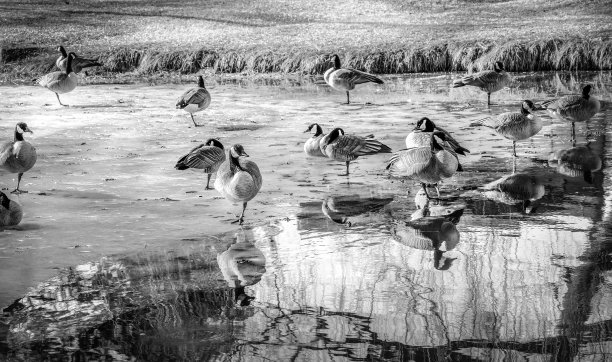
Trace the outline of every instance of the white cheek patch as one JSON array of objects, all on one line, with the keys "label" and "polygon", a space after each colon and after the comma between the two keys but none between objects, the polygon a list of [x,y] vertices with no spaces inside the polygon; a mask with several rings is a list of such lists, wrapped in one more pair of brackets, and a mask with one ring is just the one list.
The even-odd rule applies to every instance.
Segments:
[{"label": "white cheek patch", "polygon": [[21,127],[16,127],[17,132],[23,134],[24,131],[23,130]]},{"label": "white cheek patch", "polygon": [[236,153],[236,152],[234,148],[232,147],[230,151],[230,152],[232,156],[232,157],[236,158],[240,156]]}]

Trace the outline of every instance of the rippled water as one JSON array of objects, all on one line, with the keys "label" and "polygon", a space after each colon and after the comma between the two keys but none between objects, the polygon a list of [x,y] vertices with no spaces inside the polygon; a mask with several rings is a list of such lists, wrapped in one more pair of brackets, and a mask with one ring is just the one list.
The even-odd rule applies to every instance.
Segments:
[{"label": "rippled water", "polygon": [[[187,116],[172,109],[173,100],[187,85],[83,86],[61,100],[73,106],[60,110],[53,95],[35,87],[1,87],[3,132],[9,139],[15,121],[25,121],[35,133],[30,139],[40,154],[37,165],[24,176],[22,188],[31,191],[18,197],[26,212],[21,226],[0,232],[0,303],[6,307],[0,328],[0,350],[4,359],[144,360],[347,361],[544,361],[604,361],[612,358],[612,196],[610,188],[612,74],[608,73],[518,74],[513,88],[494,94],[492,107],[486,108],[486,95],[470,89],[448,89],[453,75],[434,75],[388,78],[384,87],[363,86],[350,97],[358,104],[342,105],[344,95],[319,84],[283,81],[274,84],[210,83],[213,105],[195,118],[207,126],[193,129]],[[465,170],[442,184],[443,201],[427,204],[415,183],[388,178],[383,171],[387,155],[365,157],[352,164],[350,178],[339,176],[345,165],[331,161],[305,158],[302,149],[307,124],[319,121],[326,131],[341,125],[348,133],[371,134],[395,150],[402,148],[405,136],[423,115],[452,132],[472,153],[461,160]],[[173,170],[174,162],[195,143],[217,135],[224,144],[241,143],[263,172],[264,186],[247,210],[245,227],[230,224],[240,208],[203,189],[205,178],[201,173]],[[545,126],[537,136],[517,144],[518,160],[511,158],[511,143],[488,130],[468,126],[474,120],[518,108],[522,99],[542,100],[576,91],[586,82],[594,85],[593,94],[604,102],[604,110],[586,124],[577,124],[577,141],[571,142],[569,125],[542,114]],[[550,154],[566,149],[601,161],[602,167],[550,162]],[[14,175],[2,174],[4,185],[12,187]]]}]

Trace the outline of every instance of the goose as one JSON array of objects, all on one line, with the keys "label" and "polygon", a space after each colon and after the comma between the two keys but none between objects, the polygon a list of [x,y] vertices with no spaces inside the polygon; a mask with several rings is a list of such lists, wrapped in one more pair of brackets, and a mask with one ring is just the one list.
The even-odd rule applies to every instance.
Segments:
[{"label": "goose", "polygon": [[23,133],[28,132],[33,133],[28,127],[26,123],[20,122],[15,126],[14,139],[15,140],[6,142],[0,146],[0,167],[12,173],[18,173],[18,181],[16,189],[11,192],[16,193],[26,192],[19,189],[20,183],[23,173],[31,169],[36,162],[37,158],[36,149],[28,142],[24,140]]},{"label": "goose", "polygon": [[542,129],[543,125],[542,120],[531,112],[542,110],[542,108],[535,106],[531,100],[526,100],[522,103],[520,113],[516,112],[509,112],[498,115],[495,119],[490,117],[482,119],[472,123],[471,126],[483,126],[494,129],[496,133],[513,142],[513,156],[517,158],[516,151],[516,141],[525,140],[530,138],[538,133]]},{"label": "goose", "polygon": [[65,71],[57,71],[44,75],[36,80],[37,83],[55,93],[60,105],[66,106],[60,102],[59,94],[67,93],[70,92],[76,88],[78,81],[78,76],[72,71],[72,63],[75,56],[69,53]]},{"label": "goose", "polygon": [[584,146],[573,147],[568,149],[558,150],[550,155],[548,161],[548,165],[552,167],[556,166],[556,171],[563,175],[571,177],[582,177],[587,183],[592,184],[593,182],[593,178],[592,173],[601,170],[602,166],[602,159],[592,151],[588,144]]},{"label": "goose", "polygon": [[243,202],[243,207],[242,212],[237,222],[242,225],[244,217],[244,213],[248,202],[255,197],[261,188],[262,184],[262,176],[256,163],[248,160],[240,160],[239,157],[250,157],[244,150],[243,146],[239,144],[234,144],[229,151],[229,160],[225,161],[219,168],[214,185],[215,189],[228,200],[232,202]]},{"label": "goose", "polygon": [[490,105],[490,99],[491,93],[498,91],[509,85],[511,81],[511,78],[505,70],[502,62],[498,61],[494,63],[494,69],[479,72],[471,75],[467,75],[460,79],[453,81],[452,88],[460,87],[468,85],[477,87],[486,92],[488,97],[488,105]]},{"label": "goose", "polygon": [[333,55],[332,58],[334,63],[333,67],[327,70],[324,74],[324,78],[325,82],[335,89],[341,91],[345,91],[347,96],[347,104],[350,104],[350,100],[349,91],[354,89],[356,85],[369,82],[373,82],[377,84],[383,84],[383,81],[375,76],[361,71],[350,68],[342,68],[341,65],[339,55]]},{"label": "goose", "polygon": [[201,111],[205,109],[210,105],[211,101],[211,95],[205,87],[204,80],[201,74],[198,78],[198,87],[192,88],[187,91],[182,95],[178,99],[176,105],[176,109],[182,109],[189,113],[193,122],[195,127],[201,126],[197,124],[194,119],[193,114],[194,113]]},{"label": "goose", "polygon": [[349,163],[361,156],[383,153],[391,153],[391,149],[377,140],[370,136],[364,137],[353,135],[345,135],[343,129],[339,128],[335,128],[334,130],[320,140],[321,150],[324,155],[331,159],[346,162],[346,173],[341,176],[349,176]]},{"label": "goose", "polygon": [[19,224],[22,219],[23,214],[21,205],[17,202],[11,199],[4,193],[0,190],[0,227],[7,226],[13,226]]},{"label": "goose", "polygon": [[405,177],[416,180],[421,183],[422,188],[427,198],[431,198],[427,191],[426,185],[431,184],[435,185],[439,198],[440,194],[436,184],[443,179],[451,177],[457,170],[458,166],[457,158],[450,152],[446,150],[436,141],[436,136],[444,142],[446,135],[441,132],[437,131],[431,134],[431,141],[429,146],[419,147],[415,147],[399,151],[394,154],[388,162],[386,169],[394,176]]},{"label": "goose", "polygon": [[208,139],[206,142],[195,147],[185,155],[179,159],[175,166],[176,170],[184,170],[190,168],[201,169],[208,175],[205,190],[210,190],[209,183],[210,183],[211,175],[216,172],[226,159],[224,148],[220,141],[214,139]]},{"label": "goose", "polygon": [[[461,146],[451,135],[451,134],[435,124],[428,117],[423,117],[417,122],[416,126],[412,132],[408,134],[405,141],[407,149],[408,148],[429,146],[431,141],[431,135],[435,130],[445,134],[445,141],[443,146],[448,151],[454,154],[458,161],[457,153],[464,156],[471,151]],[[459,162],[457,171],[460,172],[464,170]],[[421,129],[422,124],[425,124],[425,128]]]},{"label": "goose", "polygon": [[56,61],[56,65],[61,71],[66,71],[69,54],[73,54],[74,56],[72,63],[72,71],[76,74],[80,73],[82,69],[98,66],[102,66],[102,64],[94,60],[84,58],[80,57],[73,52],[68,54],[63,46],[59,45],[57,49],[61,54]]},{"label": "goose", "polygon": [[322,127],[316,123],[312,123],[307,129],[304,133],[311,132],[314,127],[315,133],[305,142],[304,147],[304,151],[308,156],[317,157],[328,157],[322,153],[320,146],[321,139],[325,136],[323,132]]},{"label": "goose", "polygon": [[567,121],[571,122],[572,128],[572,139],[575,139],[575,127],[574,122],[582,122],[587,121],[590,119],[601,110],[600,102],[596,97],[589,95],[592,88],[592,85],[585,85],[582,90],[582,95],[567,95],[560,98],[543,102],[541,106],[549,112],[550,114],[563,121]]}]

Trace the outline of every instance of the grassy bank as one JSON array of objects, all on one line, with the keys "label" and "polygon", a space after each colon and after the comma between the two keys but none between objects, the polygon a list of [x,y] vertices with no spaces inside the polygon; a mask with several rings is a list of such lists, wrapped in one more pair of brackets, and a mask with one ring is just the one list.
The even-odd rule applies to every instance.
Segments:
[{"label": "grassy bank", "polygon": [[106,65],[96,73],[133,72],[147,74],[163,71],[194,73],[204,69],[225,73],[248,72],[298,72],[306,74],[319,74],[329,67],[328,55],[339,53],[346,65],[376,73],[456,71],[486,67],[494,60],[502,59],[510,71],[559,70],[591,70],[612,69],[612,25],[610,21],[612,1],[542,1],[535,4],[527,0],[498,1],[441,1],[424,4],[416,1],[372,0],[311,1],[277,2],[272,0],[200,2],[87,1],[68,2],[28,1],[17,4],[1,2],[2,72],[5,78],[25,78],[51,70],[56,56],[55,47],[60,43],[82,55],[98,59]]}]

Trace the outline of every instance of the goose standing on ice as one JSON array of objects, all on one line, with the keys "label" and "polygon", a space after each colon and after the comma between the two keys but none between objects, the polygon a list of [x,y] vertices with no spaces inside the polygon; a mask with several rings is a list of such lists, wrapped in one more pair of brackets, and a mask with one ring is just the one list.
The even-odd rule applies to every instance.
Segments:
[{"label": "goose standing on ice", "polygon": [[192,114],[201,111],[205,109],[210,105],[211,101],[211,95],[205,87],[204,80],[201,74],[198,78],[198,87],[192,88],[187,91],[182,95],[178,99],[176,105],[176,109],[182,109],[189,113],[193,122],[195,127],[201,126],[196,123]]},{"label": "goose standing on ice", "polygon": [[60,100],[59,95],[70,92],[75,89],[78,83],[78,76],[73,72],[72,65],[75,56],[71,53],[68,57],[65,71],[56,71],[45,75],[37,79],[36,82],[42,86],[54,92],[60,105],[65,106]]},{"label": "goose standing on ice", "polygon": [[356,135],[345,135],[341,128],[336,128],[322,138],[320,142],[322,153],[329,158],[339,161],[344,161],[346,164],[346,173],[340,176],[349,176],[349,166],[350,162],[356,159],[360,156],[371,155],[381,153],[391,153],[391,149],[387,146],[369,136],[364,138]]},{"label": "goose standing on ice", "polygon": [[19,189],[20,183],[23,173],[31,169],[36,162],[37,158],[36,149],[28,142],[24,140],[23,133],[28,132],[33,133],[24,122],[18,122],[15,128],[14,139],[15,140],[6,142],[0,146],[0,167],[1,167],[11,173],[18,173],[18,181],[16,189],[11,192],[16,193],[26,192]]},{"label": "goose standing on ice", "polygon": [[240,157],[250,157],[244,150],[243,146],[239,144],[234,144],[229,151],[229,160],[224,162],[219,168],[214,185],[215,189],[228,200],[232,202],[243,202],[243,207],[242,212],[239,218],[236,222],[243,223],[244,213],[248,202],[255,197],[261,188],[262,184],[262,176],[256,163],[248,160],[240,160]]},{"label": "goose standing on ice", "polygon": [[214,139],[208,139],[205,143],[197,146],[188,153],[179,159],[175,166],[176,170],[184,170],[190,168],[201,169],[208,175],[205,190],[209,190],[211,189],[209,185],[212,174],[216,172],[226,159],[224,148],[220,141]]},{"label": "goose standing on ice", "polygon": [[575,139],[575,127],[574,122],[582,122],[587,121],[600,111],[601,107],[600,102],[596,97],[590,95],[591,85],[583,86],[582,95],[570,95],[564,96],[558,99],[550,100],[542,103],[542,107],[547,110],[551,114],[561,120],[571,122],[572,126],[572,139]]},{"label": "goose standing on ice", "polygon": [[[73,52],[71,52],[74,56],[72,63],[72,69],[75,74],[79,73],[86,68],[98,66],[102,66],[102,64],[94,60],[84,58],[80,57]],[[69,54],[66,51],[64,47],[60,45],[57,49],[61,54],[56,61],[56,65],[61,71],[66,71]]]},{"label": "goose standing on ice", "polygon": [[392,176],[405,177],[419,181],[427,198],[430,199],[427,189],[427,185],[434,185],[439,198],[440,194],[437,185],[442,179],[451,177],[457,171],[458,163],[456,156],[446,150],[436,141],[436,137],[445,142],[446,135],[441,132],[434,132],[431,136],[431,140],[430,145],[423,147],[416,147],[396,152],[388,162],[386,169],[389,170]]},{"label": "goose standing on ice", "polygon": [[312,123],[307,129],[304,133],[311,132],[314,127],[315,133],[305,142],[304,147],[304,151],[308,156],[319,157],[328,157],[322,153],[320,145],[320,141],[322,140],[325,135],[323,132],[322,127],[316,123]]},{"label": "goose standing on ice", "polygon": [[[461,146],[451,135],[451,134],[435,124],[428,117],[423,117],[417,122],[416,126],[412,132],[407,135],[405,142],[407,148],[422,147],[430,146],[431,140],[431,136],[435,130],[445,134],[445,140],[443,146],[448,151],[454,154],[458,161],[457,153],[464,156],[471,151]],[[459,162],[457,171],[462,171],[464,170]],[[422,124],[425,124],[425,128],[421,129]]]},{"label": "goose standing on ice", "polygon": [[13,226],[19,224],[22,219],[23,214],[21,205],[17,202],[10,199],[7,195],[0,191],[0,227],[9,226]]},{"label": "goose standing on ice", "polygon": [[373,82],[377,84],[383,84],[383,81],[375,76],[361,71],[350,68],[342,68],[341,65],[339,55],[333,55],[333,59],[334,65],[324,73],[324,81],[336,90],[345,91],[347,96],[347,104],[350,104],[350,100],[349,91],[354,89],[356,85],[369,82]]},{"label": "goose standing on ice", "polygon": [[538,133],[543,128],[542,120],[531,112],[542,110],[542,107],[536,107],[531,100],[525,100],[522,104],[520,113],[516,112],[509,112],[501,114],[494,119],[490,117],[477,121],[471,124],[473,126],[483,126],[494,129],[494,131],[505,138],[513,141],[513,156],[517,158],[516,151],[516,141],[525,140],[530,138]]},{"label": "goose standing on ice", "polygon": [[491,93],[498,91],[509,85],[511,81],[511,77],[509,75],[504,69],[502,62],[495,62],[493,70],[488,70],[465,76],[463,78],[453,81],[452,88],[462,87],[467,85],[476,87],[486,92],[488,97],[488,105],[490,105],[490,99]]}]

